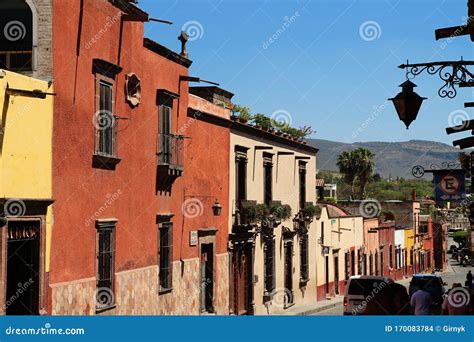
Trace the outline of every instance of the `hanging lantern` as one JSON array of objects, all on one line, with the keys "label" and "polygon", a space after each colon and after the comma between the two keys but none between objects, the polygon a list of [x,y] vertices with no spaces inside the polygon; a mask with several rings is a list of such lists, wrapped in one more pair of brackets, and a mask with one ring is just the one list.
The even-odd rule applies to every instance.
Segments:
[{"label": "hanging lantern", "polygon": [[218,200],[216,200],[212,207],[213,212],[214,216],[220,216],[221,214],[222,209],[222,205],[220,204]]},{"label": "hanging lantern", "polygon": [[398,115],[401,121],[405,123],[407,130],[411,123],[415,120],[421,107],[422,102],[427,98],[422,97],[413,91],[413,90],[417,85],[409,80],[407,80],[399,86],[402,87],[402,92],[398,93],[394,98],[388,99],[393,102]]}]

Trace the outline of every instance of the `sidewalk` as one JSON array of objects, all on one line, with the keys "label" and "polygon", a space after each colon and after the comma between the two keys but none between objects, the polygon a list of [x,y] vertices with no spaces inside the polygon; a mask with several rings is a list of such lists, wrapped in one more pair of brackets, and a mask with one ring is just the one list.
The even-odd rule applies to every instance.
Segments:
[{"label": "sidewalk", "polygon": [[338,295],[338,296],[328,299],[316,302],[312,304],[304,305],[296,305],[288,309],[279,311],[272,314],[273,315],[296,316],[314,315],[316,313],[330,309],[343,304],[343,296]]},{"label": "sidewalk", "polygon": [[[339,305],[342,305],[344,296],[339,295],[332,298],[306,305],[296,305],[290,308],[285,310],[281,310],[274,313],[271,315],[295,316],[299,316],[312,315],[326,310],[331,309]],[[442,272],[435,273],[440,276],[451,274],[456,272],[452,266],[453,265],[448,264],[446,271]],[[411,276],[410,278],[405,278],[395,281],[398,283],[407,287],[408,287],[411,280]]]}]

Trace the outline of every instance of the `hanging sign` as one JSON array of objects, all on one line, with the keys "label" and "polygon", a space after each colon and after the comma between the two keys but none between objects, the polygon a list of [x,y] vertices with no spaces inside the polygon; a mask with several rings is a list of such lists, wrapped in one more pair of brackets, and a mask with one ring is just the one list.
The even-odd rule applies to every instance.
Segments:
[{"label": "hanging sign", "polygon": [[433,170],[434,179],[435,193],[435,198],[437,203],[444,202],[457,202],[461,201],[466,198],[465,183],[465,172],[461,169],[457,170]]}]

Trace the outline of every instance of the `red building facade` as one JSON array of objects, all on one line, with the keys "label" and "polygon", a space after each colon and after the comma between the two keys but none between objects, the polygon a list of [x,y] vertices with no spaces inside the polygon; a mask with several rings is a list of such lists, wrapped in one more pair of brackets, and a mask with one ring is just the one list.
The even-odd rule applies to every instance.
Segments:
[{"label": "red building facade", "polygon": [[[188,107],[189,90],[187,75],[191,62],[185,53],[178,54],[151,40],[144,38],[144,23],[150,17],[130,2],[122,0],[90,0],[71,2],[55,0],[54,5],[54,78],[56,91],[53,146],[53,192],[55,200],[51,263],[49,282],[49,312],[53,314],[92,314],[107,311],[117,314],[197,314],[203,311],[223,312],[227,300],[217,294],[220,290],[218,256],[225,261],[226,235],[227,186],[211,172],[206,173],[202,166],[210,168],[216,157],[201,152],[213,139],[203,132],[203,125],[217,135],[220,129],[197,120],[190,122]],[[221,168],[228,164],[228,147],[222,141],[222,147],[214,146]],[[214,215],[212,204],[217,200],[225,212],[220,216]],[[202,287],[211,289],[203,294]]]}]

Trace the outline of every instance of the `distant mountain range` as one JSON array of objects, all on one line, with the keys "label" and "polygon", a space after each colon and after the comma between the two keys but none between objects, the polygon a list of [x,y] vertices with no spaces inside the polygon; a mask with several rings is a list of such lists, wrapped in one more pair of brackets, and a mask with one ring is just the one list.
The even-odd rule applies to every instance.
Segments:
[{"label": "distant mountain range", "polygon": [[308,144],[319,149],[317,156],[317,170],[338,171],[336,164],[338,155],[344,151],[356,149],[360,147],[367,148],[375,154],[375,161],[376,173],[380,174],[383,178],[396,177],[412,178],[412,168],[416,165],[421,165],[427,169],[429,169],[432,163],[440,165],[444,162],[457,162],[460,150],[449,145],[442,143],[432,141],[414,140],[403,142],[364,142],[351,144],[319,139],[309,139]]}]

